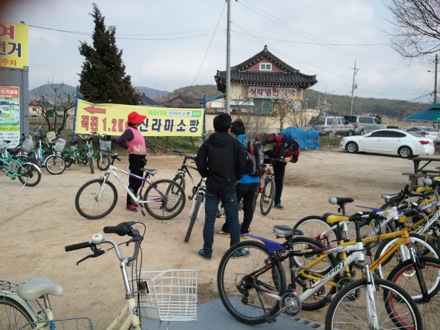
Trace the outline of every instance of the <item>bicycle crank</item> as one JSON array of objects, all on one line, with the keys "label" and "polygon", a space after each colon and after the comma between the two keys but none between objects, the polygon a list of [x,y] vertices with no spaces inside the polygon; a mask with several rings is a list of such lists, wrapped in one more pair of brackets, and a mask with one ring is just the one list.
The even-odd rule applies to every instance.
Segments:
[{"label": "bicycle crank", "polygon": [[286,314],[290,316],[294,316],[298,314],[301,310],[302,306],[300,301],[298,298],[297,294],[292,292],[286,292],[281,296],[280,305],[281,308],[279,312],[280,313],[284,312]]}]

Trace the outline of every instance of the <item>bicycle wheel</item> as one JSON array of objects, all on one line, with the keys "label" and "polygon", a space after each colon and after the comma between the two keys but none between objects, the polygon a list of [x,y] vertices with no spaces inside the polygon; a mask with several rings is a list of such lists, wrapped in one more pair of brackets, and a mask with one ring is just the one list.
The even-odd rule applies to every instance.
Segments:
[{"label": "bicycle wheel", "polygon": [[263,215],[267,215],[270,211],[274,203],[275,193],[275,184],[274,177],[272,176],[265,176],[264,179],[263,186],[260,198],[260,208],[261,212]]},{"label": "bicycle wheel", "polygon": [[324,246],[334,246],[337,244],[337,240],[336,235],[331,226],[326,222],[325,218],[318,216],[312,216],[314,215],[303,218],[296,223],[293,228],[301,230],[306,237],[310,237],[320,241]]},{"label": "bicycle wheel", "polygon": [[422,295],[422,291],[417,277],[416,270],[411,260],[408,260],[399,264],[392,270],[387,279],[395,283],[407,292],[418,305],[419,310],[424,320],[429,320],[429,322],[425,322],[424,329],[438,329],[438,325],[440,324],[440,315],[438,312],[440,308],[440,296],[438,293],[440,289],[440,260],[429,257],[424,257],[420,258],[421,266],[419,270],[422,274],[423,279],[428,293],[428,300],[425,300]]},{"label": "bicycle wheel", "polygon": [[34,164],[30,163],[24,163],[18,170],[18,172],[16,172],[20,175],[18,176],[19,180],[23,185],[31,187],[35,186],[40,182],[41,178],[41,172],[39,168],[39,167]]},{"label": "bicycle wheel", "polygon": [[90,168],[91,172],[91,174],[94,174],[94,165],[93,158],[92,156],[88,156],[87,158],[87,162]]},{"label": "bicycle wheel", "polygon": [[[402,246],[404,253],[403,257],[399,248],[393,255],[386,259],[377,267],[376,272],[380,278],[387,278],[388,275],[400,262],[405,261],[409,258],[409,252],[407,246]],[[414,233],[410,233],[410,239],[414,246],[419,256],[426,256],[430,257],[439,258],[440,256],[440,252],[428,241],[422,236]],[[375,256],[375,260],[379,259],[379,258],[385,254],[386,250],[392,246],[396,242],[398,238],[392,239],[384,240],[377,250]]]},{"label": "bicycle wheel", "polygon": [[45,165],[46,165],[46,169],[50,174],[57,175],[62,174],[65,170],[66,166],[64,161],[61,156],[55,155],[51,155],[46,158]]},{"label": "bicycle wheel", "polygon": [[[381,279],[376,279],[370,284],[365,278],[351,283],[340,290],[333,298],[328,308],[325,321],[325,330],[340,329],[357,329],[361,330],[368,329],[422,329],[422,319],[419,311],[415,303],[411,298],[410,295],[397,285],[389,281]],[[374,305],[368,308],[371,302],[367,297],[367,285],[373,285]],[[374,327],[368,314],[369,309],[377,317],[377,321],[378,327]]]},{"label": "bicycle wheel", "polygon": [[200,212],[205,198],[204,194],[200,194],[195,196],[195,205],[190,216],[190,220],[189,224],[184,241],[188,242],[192,232],[192,230]]},{"label": "bicycle wheel", "polygon": [[[319,254],[311,254],[313,253],[302,256],[292,256],[293,267],[300,268],[296,276],[298,286],[297,291],[301,290],[305,291],[311,287],[313,287],[326,273],[334,268],[338,262],[333,254],[322,256]],[[340,276],[338,274],[333,280],[325,283],[319,290],[306,300],[302,302],[302,309],[310,311],[319,309],[325,307],[331,300],[332,295],[337,291]],[[297,236],[292,239],[293,246],[293,250],[297,251],[309,249],[321,249],[325,247],[321,242],[308,237],[301,236]],[[282,262],[283,267],[286,274],[290,275],[290,265],[289,265],[288,259]],[[309,264],[319,259],[321,260],[314,265],[309,267]],[[287,280],[293,281],[296,279],[287,277]]]},{"label": "bicycle wheel", "polygon": [[[227,250],[220,262],[217,275],[217,284],[220,297],[224,306],[230,314],[240,322],[250,325],[255,325],[267,322],[272,320],[272,316],[278,312],[280,308],[279,300],[272,295],[279,296],[285,291],[286,283],[284,271],[280,262],[271,263],[270,255],[266,247],[263,243],[256,241],[243,241],[236,244]],[[238,257],[236,255],[247,255]]]},{"label": "bicycle wheel", "polygon": [[186,182],[185,178],[182,174],[178,173],[173,179],[177,184],[181,186],[184,191],[185,191],[186,187]]},{"label": "bicycle wheel", "polygon": [[159,220],[168,220],[173,218],[180,214],[184,207],[186,199],[185,194],[181,186],[180,186],[174,181],[167,179],[162,179],[152,183],[146,190],[143,196],[143,204],[147,212],[153,217]]},{"label": "bicycle wheel", "polygon": [[115,186],[111,182],[107,181],[103,185],[103,178],[91,180],[85,183],[78,191],[75,198],[75,206],[80,215],[91,220],[103,218],[113,210],[117,202],[118,194]]},{"label": "bicycle wheel", "polygon": [[0,296],[0,329],[30,329],[34,327],[30,325],[38,320],[34,320],[28,312],[16,301],[5,296]]},{"label": "bicycle wheel", "polygon": [[65,163],[66,168],[70,167],[71,165],[74,161],[71,157],[70,154],[70,152],[65,150],[64,152],[63,150],[62,157]]},{"label": "bicycle wheel", "polygon": [[98,154],[97,161],[97,167],[102,171],[106,171],[110,165],[111,161],[109,155],[101,152],[99,156]]}]

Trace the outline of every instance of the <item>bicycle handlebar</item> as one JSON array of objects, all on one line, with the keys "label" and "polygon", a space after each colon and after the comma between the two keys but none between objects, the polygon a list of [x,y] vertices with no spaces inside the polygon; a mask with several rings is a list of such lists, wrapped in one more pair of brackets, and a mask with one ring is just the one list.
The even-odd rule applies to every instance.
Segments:
[{"label": "bicycle handlebar", "polygon": [[86,241],[88,242],[84,242],[70,245],[66,246],[65,247],[65,251],[68,252],[85,248],[91,247],[93,243],[90,241]]}]

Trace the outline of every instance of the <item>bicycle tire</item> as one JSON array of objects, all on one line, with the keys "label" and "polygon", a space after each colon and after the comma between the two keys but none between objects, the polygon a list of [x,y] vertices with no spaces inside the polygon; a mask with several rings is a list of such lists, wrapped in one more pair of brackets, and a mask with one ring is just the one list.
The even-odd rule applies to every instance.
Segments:
[{"label": "bicycle tire", "polygon": [[111,162],[110,158],[107,154],[101,153],[97,158],[97,167],[102,171],[106,171],[109,167]]},{"label": "bicycle tire", "polygon": [[66,168],[69,168],[72,164],[73,162],[74,164],[74,160],[71,158],[70,153],[70,152],[66,150],[62,152],[62,157],[65,163]]},{"label": "bicycle tire", "polygon": [[[86,218],[91,220],[100,219],[106,216],[113,210],[116,205],[118,197],[118,193],[116,187],[110,181],[106,181],[103,187],[103,178],[98,179],[94,179],[87,182],[80,187],[75,197],[75,207],[79,214]],[[99,200],[95,199],[99,193]]]},{"label": "bicycle tire", "polygon": [[428,292],[428,300],[424,299],[414,265],[410,259],[397,265],[389,275],[387,279],[403,288],[411,297],[415,301],[424,320],[429,320],[429,322],[425,322],[424,327],[426,329],[436,330],[440,321],[440,316],[438,312],[440,305],[440,296],[438,293],[440,289],[440,260],[429,257],[422,257],[420,261],[422,266],[419,270],[422,274],[423,280]]},{"label": "bicycle tire", "polygon": [[39,321],[37,319],[33,319],[31,315],[27,311],[27,310],[16,301],[8,297],[1,295],[0,298],[0,329],[14,329],[33,328],[32,324],[37,324],[35,323]]},{"label": "bicycle tire", "polygon": [[[414,233],[410,233],[410,239],[419,255],[420,256],[428,256],[438,258],[440,257],[440,253],[436,247],[422,236]],[[376,271],[377,275],[381,278],[387,278],[387,276],[391,271],[399,262],[404,261],[401,256],[399,250],[396,250],[392,256],[386,259],[377,267]],[[383,254],[384,256],[386,250],[396,242],[398,238],[391,239],[385,240],[378,246],[375,256],[375,260],[379,259]]]},{"label": "bicycle tire", "polygon": [[[148,213],[153,217],[159,220],[169,220],[175,217],[181,213],[185,205],[186,198],[182,187],[172,180],[166,179],[162,179],[152,183],[146,190],[142,198],[145,203],[142,203]],[[161,193],[163,191],[167,192],[165,194]]]},{"label": "bicycle tire", "polygon": [[[326,221],[324,217],[312,215],[313,216],[308,216],[301,219],[293,226],[294,229],[298,229],[302,231],[304,236],[309,237],[318,240],[325,246],[333,246],[337,245],[337,240],[336,235],[332,228]],[[327,235],[319,236],[323,233],[327,233]]]},{"label": "bicycle tire", "polygon": [[25,163],[18,169],[17,173],[19,174],[18,178],[21,183],[26,186],[31,187],[36,186],[41,180],[41,172],[38,166],[32,163]]},{"label": "bicycle tire", "polygon": [[92,156],[88,156],[87,158],[87,162],[89,166],[91,173],[92,174],[94,174],[94,165],[93,158]]},{"label": "bicycle tire", "polygon": [[198,213],[199,215],[199,210],[203,204],[205,198],[204,194],[200,194],[195,196],[196,200],[195,203],[196,203],[192,213],[190,216],[190,220],[188,228],[185,237],[184,242],[186,243],[188,242],[192,232],[195,223],[197,219]]},{"label": "bicycle tire", "polygon": [[186,181],[184,175],[183,175],[179,173],[180,174],[176,174],[176,175],[173,179],[177,184],[181,186],[184,191],[186,191]]},{"label": "bicycle tire", "polygon": [[262,214],[263,215],[267,215],[270,211],[274,203],[275,193],[275,181],[273,176],[265,176],[264,181],[260,198],[260,210]]},{"label": "bicycle tire", "polygon": [[[294,267],[301,269],[298,272],[297,277],[303,284],[305,287],[298,285],[298,292],[302,288],[304,291],[313,286],[317,281],[314,280],[307,277],[312,275],[317,278],[321,279],[326,273],[334,268],[339,262],[333,254],[329,254],[312,268],[308,268],[307,265],[322,256],[319,254],[309,254],[311,255],[299,256],[293,256]],[[331,301],[331,297],[335,294],[338,289],[336,285],[329,282],[327,282],[315,293],[306,300],[301,303],[303,310],[311,311],[323,308]],[[312,248],[315,249],[321,249],[325,247],[321,242],[311,238],[303,236],[297,236],[292,239],[293,246],[293,250],[298,251]],[[282,262],[283,267],[286,274],[290,274],[290,269],[288,259]],[[338,283],[340,276],[336,275],[332,283]],[[302,270],[305,266],[306,268]]]},{"label": "bicycle tire", "polygon": [[[422,319],[419,310],[409,294],[397,285],[389,281],[382,279],[375,279],[371,282],[374,287],[376,317],[378,317],[379,329],[423,329]],[[365,288],[369,285],[366,279],[362,279],[353,282],[342,288],[333,298],[328,308],[325,320],[325,329],[328,330],[346,328],[363,330],[372,328],[367,315],[367,304],[364,293]]]},{"label": "bicycle tire", "polygon": [[65,170],[66,166],[65,167],[65,162],[62,157],[61,157],[57,155],[51,155],[46,158],[45,163],[46,170],[51,174],[54,175],[58,175],[62,174]]},{"label": "bicycle tire", "polygon": [[[274,315],[280,310],[279,300],[267,294],[262,294],[261,290],[255,290],[255,285],[251,285],[251,281],[256,280],[252,283],[260,283],[261,287],[272,292],[278,296],[285,292],[286,284],[285,274],[280,261],[269,265],[270,255],[265,245],[258,241],[248,240],[236,244],[228,249],[222,258],[220,262],[217,274],[217,281],[218,291],[222,302],[227,311],[236,319],[241,322],[250,325],[255,325],[264,323],[272,320]],[[245,257],[233,257],[237,251],[245,251],[249,254]],[[258,277],[254,276],[258,270]]]}]

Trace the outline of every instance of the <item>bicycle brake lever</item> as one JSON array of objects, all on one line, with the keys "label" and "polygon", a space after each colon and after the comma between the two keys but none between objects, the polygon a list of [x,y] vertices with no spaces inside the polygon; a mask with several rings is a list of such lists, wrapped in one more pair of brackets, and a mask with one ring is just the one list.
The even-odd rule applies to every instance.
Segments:
[{"label": "bicycle brake lever", "polygon": [[91,254],[79,260],[76,264],[77,265],[82,262],[88,259],[89,258],[95,258],[100,256],[104,254],[106,252],[103,250],[97,249],[96,246],[90,248],[93,250],[93,254]]}]

